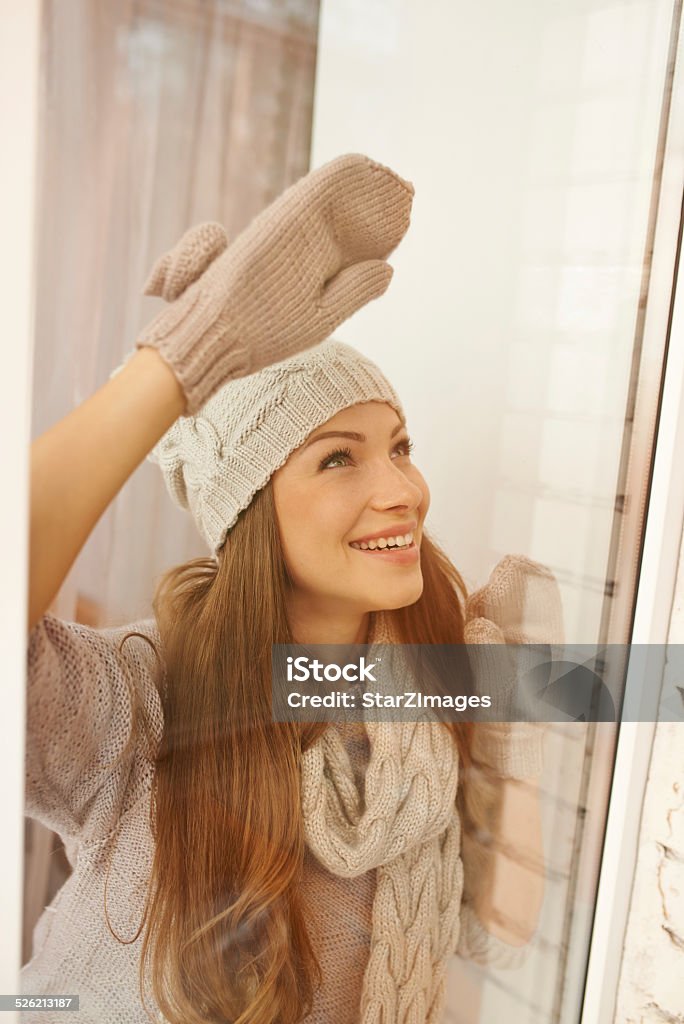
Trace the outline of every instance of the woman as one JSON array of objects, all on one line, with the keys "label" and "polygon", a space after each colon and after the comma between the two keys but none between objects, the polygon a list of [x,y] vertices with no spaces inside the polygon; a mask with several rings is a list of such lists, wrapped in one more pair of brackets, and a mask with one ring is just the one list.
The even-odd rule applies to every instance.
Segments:
[{"label": "woman", "polygon": [[[460,576],[424,529],[430,491],[412,460],[403,409],[381,370],[349,346],[323,339],[353,311],[385,290],[392,274],[386,260],[408,227],[413,188],[385,167],[352,154],[313,172],[284,193],[230,247],[217,224],[192,229],[154,268],[146,290],[172,302],[139,337],[135,353],[101,390],[35,442],[32,461],[27,811],[60,833],[72,854],[75,870],[35,929],[33,958],[23,972],[24,992],[79,993],[81,1020],[259,1023],[441,1021],[447,960],[456,951],[484,959],[522,947],[534,929],[541,898],[540,875],[500,855],[515,837],[493,813],[503,796],[532,856],[540,857],[539,815],[533,780],[540,767],[540,737],[534,727],[367,722],[365,726],[273,722],[269,672],[272,643],[408,642],[425,644],[525,640],[520,609],[557,632],[560,606],[551,574],[525,559],[505,558],[484,589],[468,598]],[[154,595],[155,618],[125,628],[96,630],[58,620],[45,611],[101,512],[151,449],[175,501],[189,510],[214,555],[168,571]]]}]

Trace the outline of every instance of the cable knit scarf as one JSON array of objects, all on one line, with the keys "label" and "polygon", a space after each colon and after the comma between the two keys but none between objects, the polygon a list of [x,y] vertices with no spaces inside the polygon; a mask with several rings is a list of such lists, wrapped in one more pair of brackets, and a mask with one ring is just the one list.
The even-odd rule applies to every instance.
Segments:
[{"label": "cable knit scarf", "polygon": [[[364,793],[359,790],[339,731],[330,727],[302,757],[302,803],[306,840],[313,853],[329,872],[352,878],[377,867],[369,959],[364,976],[360,1014],[361,1024],[438,1024],[444,1004],[447,962],[458,946],[463,875],[460,853],[460,818],[455,804],[459,774],[458,753],[451,734],[425,709],[422,720],[411,722],[364,722],[371,748]],[[467,599],[465,640],[469,643],[536,642],[545,634],[548,642],[559,642],[562,634],[560,599],[554,577],[543,567],[520,556],[507,556],[494,570],[488,584]],[[375,614],[370,643],[395,643],[386,613]],[[512,727],[506,724],[479,728],[482,735],[490,728],[493,742],[500,744]]]},{"label": "cable knit scarf", "polygon": [[[364,722],[372,748],[365,778],[365,794],[358,789],[344,744],[337,730],[331,727],[302,757],[302,804],[307,844],[322,864],[338,876],[354,877],[377,867],[369,961],[364,976],[360,1021],[364,1024],[383,1021],[410,1024],[437,1024],[442,1014],[447,960],[457,947],[463,877],[460,856],[460,821],[455,804],[458,781],[458,753],[450,733],[426,713],[425,720],[413,722]],[[386,615],[376,614],[371,643],[393,643]]]}]

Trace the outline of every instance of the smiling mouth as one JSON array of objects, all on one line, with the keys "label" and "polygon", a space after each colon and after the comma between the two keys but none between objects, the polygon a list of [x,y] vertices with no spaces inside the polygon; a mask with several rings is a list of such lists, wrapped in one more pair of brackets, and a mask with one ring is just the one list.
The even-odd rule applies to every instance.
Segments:
[{"label": "smiling mouth", "polygon": [[361,554],[369,555],[373,555],[386,558],[392,555],[404,552],[411,552],[419,547],[413,539],[409,545],[370,549],[370,548],[363,549],[350,546],[353,550],[357,551]]},{"label": "smiling mouth", "polygon": [[411,550],[416,547],[415,541],[411,541],[410,545],[392,546],[388,546],[384,548],[377,548],[373,549],[369,548],[364,549],[358,548],[351,548],[366,554],[379,554],[379,555]]}]

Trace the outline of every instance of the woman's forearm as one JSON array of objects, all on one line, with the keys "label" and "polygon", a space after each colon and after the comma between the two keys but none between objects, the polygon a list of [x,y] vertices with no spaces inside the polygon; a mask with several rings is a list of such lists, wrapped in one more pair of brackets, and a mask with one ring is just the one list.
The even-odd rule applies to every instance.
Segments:
[{"label": "woman's forearm", "polygon": [[157,352],[150,348],[142,348],[136,352],[120,370],[88,399],[39,437],[31,446],[30,479],[29,596],[28,625],[29,631],[46,611],[97,521],[129,477],[185,408],[185,399],[174,374]]},{"label": "woman's forearm", "polygon": [[519,946],[528,942],[536,929],[544,893],[544,858],[539,789],[537,779],[500,779],[501,797],[495,818],[489,825],[490,838],[487,844],[487,884],[477,886],[474,909],[483,925],[495,936],[512,945]]}]

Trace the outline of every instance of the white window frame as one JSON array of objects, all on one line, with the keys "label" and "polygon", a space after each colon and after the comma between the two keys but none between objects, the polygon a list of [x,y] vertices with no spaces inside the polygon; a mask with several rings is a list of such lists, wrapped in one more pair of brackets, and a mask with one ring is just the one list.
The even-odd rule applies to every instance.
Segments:
[{"label": "white window frame", "polygon": [[[5,243],[0,248],[0,278],[3,283],[3,396],[0,405],[0,433],[5,440],[3,463],[3,500],[0,504],[0,527],[5,546],[2,555],[2,584],[0,588],[0,656],[3,679],[0,688],[0,805],[3,827],[0,860],[0,994],[18,994],[21,945],[24,842],[25,663],[26,653],[28,513],[28,447],[30,435],[35,234],[39,64],[40,58],[40,0],[4,0],[0,8],[0,116],[4,138],[9,141],[1,169],[0,215]],[[15,1024],[19,1018],[15,1010],[2,1014],[4,1024]]]},{"label": "white window frame", "polygon": [[[672,49],[674,72],[669,120],[663,155],[662,179],[657,214],[634,426],[634,448],[631,454],[627,494],[641,496],[647,510],[643,528],[643,551],[637,579],[632,638],[634,644],[665,644],[668,636],[684,522],[684,262],[681,258],[682,201],[684,190],[684,41],[680,22],[678,38]],[[625,934],[636,867],[639,831],[655,730],[654,722],[627,722],[620,725],[606,828],[581,1019],[581,1024],[606,1024],[614,1019]],[[651,481],[649,489],[649,440],[661,386],[662,390]],[[639,528],[639,516],[626,517],[626,532]],[[663,340],[669,336],[666,358],[663,368]],[[621,547],[639,549],[627,539]],[[634,595],[626,592],[623,600],[632,601]]]}]

